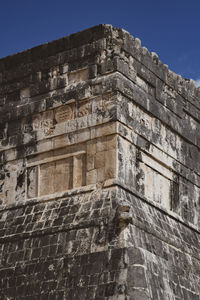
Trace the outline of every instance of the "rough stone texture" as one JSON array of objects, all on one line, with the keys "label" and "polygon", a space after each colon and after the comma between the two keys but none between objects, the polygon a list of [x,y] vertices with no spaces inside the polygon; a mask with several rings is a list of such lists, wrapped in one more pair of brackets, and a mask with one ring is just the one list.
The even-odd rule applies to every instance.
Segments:
[{"label": "rough stone texture", "polygon": [[0,299],[19,300],[49,299],[146,300],[191,300],[200,299],[200,154],[200,89],[195,88],[192,81],[188,81],[175,74],[162,64],[155,53],[149,53],[146,48],[142,48],[139,40],[132,37],[125,31],[108,25],[101,25],[0,60],[0,250]]}]

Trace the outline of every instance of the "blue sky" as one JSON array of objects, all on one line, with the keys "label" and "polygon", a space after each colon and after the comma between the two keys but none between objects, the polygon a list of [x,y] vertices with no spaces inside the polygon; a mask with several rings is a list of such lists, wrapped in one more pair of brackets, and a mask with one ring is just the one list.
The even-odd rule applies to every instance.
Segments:
[{"label": "blue sky", "polygon": [[0,57],[7,56],[43,43],[47,42],[101,23],[110,24],[114,26],[123,28],[130,32],[133,36],[141,39],[142,45],[157,53],[162,62],[168,65],[170,69],[186,78],[191,78],[195,80],[200,79],[200,1],[196,0],[173,0],[164,1],[160,0],[145,0],[141,1],[129,0],[106,0],[93,1],[53,0],[2,0],[0,4]]}]

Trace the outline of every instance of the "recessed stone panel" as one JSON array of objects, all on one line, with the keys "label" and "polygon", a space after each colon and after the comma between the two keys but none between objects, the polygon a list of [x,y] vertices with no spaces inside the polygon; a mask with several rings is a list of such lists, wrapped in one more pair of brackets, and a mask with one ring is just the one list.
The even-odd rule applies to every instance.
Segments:
[{"label": "recessed stone panel", "polygon": [[61,192],[68,189],[72,188],[72,157],[64,159],[58,160],[54,162],[50,162],[45,164],[41,164],[40,168],[39,187],[39,195],[41,196],[58,192]]},{"label": "recessed stone panel", "polygon": [[40,135],[43,134],[45,137],[45,135],[49,135],[53,128],[54,128],[54,122],[53,113],[52,109],[41,114],[34,115],[33,118],[32,126],[34,131],[38,131],[39,136]]},{"label": "recessed stone panel", "polygon": [[143,172],[143,177],[141,180],[143,181],[144,189],[144,196],[149,199],[159,203],[164,207],[168,209],[170,209],[171,205],[171,181],[167,178],[163,176],[150,167],[144,164],[145,163],[140,163],[140,167]]},{"label": "recessed stone panel", "polygon": [[39,156],[32,160],[33,161],[27,169],[27,198],[31,198],[43,196],[48,195],[78,187],[84,186],[86,182],[86,174],[85,155],[84,151],[75,153],[67,154],[55,155],[60,153],[58,149],[56,152],[46,153],[46,158],[44,154]]}]

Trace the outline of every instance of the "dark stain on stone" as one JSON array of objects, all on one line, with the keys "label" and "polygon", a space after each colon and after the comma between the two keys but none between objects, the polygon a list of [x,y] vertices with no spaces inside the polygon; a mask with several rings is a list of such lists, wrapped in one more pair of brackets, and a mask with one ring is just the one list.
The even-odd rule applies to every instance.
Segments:
[{"label": "dark stain on stone", "polygon": [[22,172],[21,171],[17,178],[17,182],[16,189],[17,191],[17,189],[22,187],[24,182],[25,175],[25,171]]},{"label": "dark stain on stone", "polygon": [[148,141],[146,141],[145,145],[145,149],[149,151],[151,143]]},{"label": "dark stain on stone", "polygon": [[171,210],[175,212],[177,212],[180,204],[179,199],[179,186],[178,182],[172,181],[171,182]]}]

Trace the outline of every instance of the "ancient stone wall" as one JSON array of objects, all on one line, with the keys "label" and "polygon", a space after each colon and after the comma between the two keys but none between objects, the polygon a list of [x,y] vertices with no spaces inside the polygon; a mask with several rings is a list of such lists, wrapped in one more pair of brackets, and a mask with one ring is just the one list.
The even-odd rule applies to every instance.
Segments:
[{"label": "ancient stone wall", "polygon": [[155,53],[151,53],[125,31],[108,25],[101,25],[0,60],[0,289],[0,299],[110,299],[129,300],[200,299],[200,259],[199,254],[200,236],[200,123],[199,119],[200,101],[200,90],[194,87],[192,81],[188,81],[168,70],[167,66],[162,64]]}]

